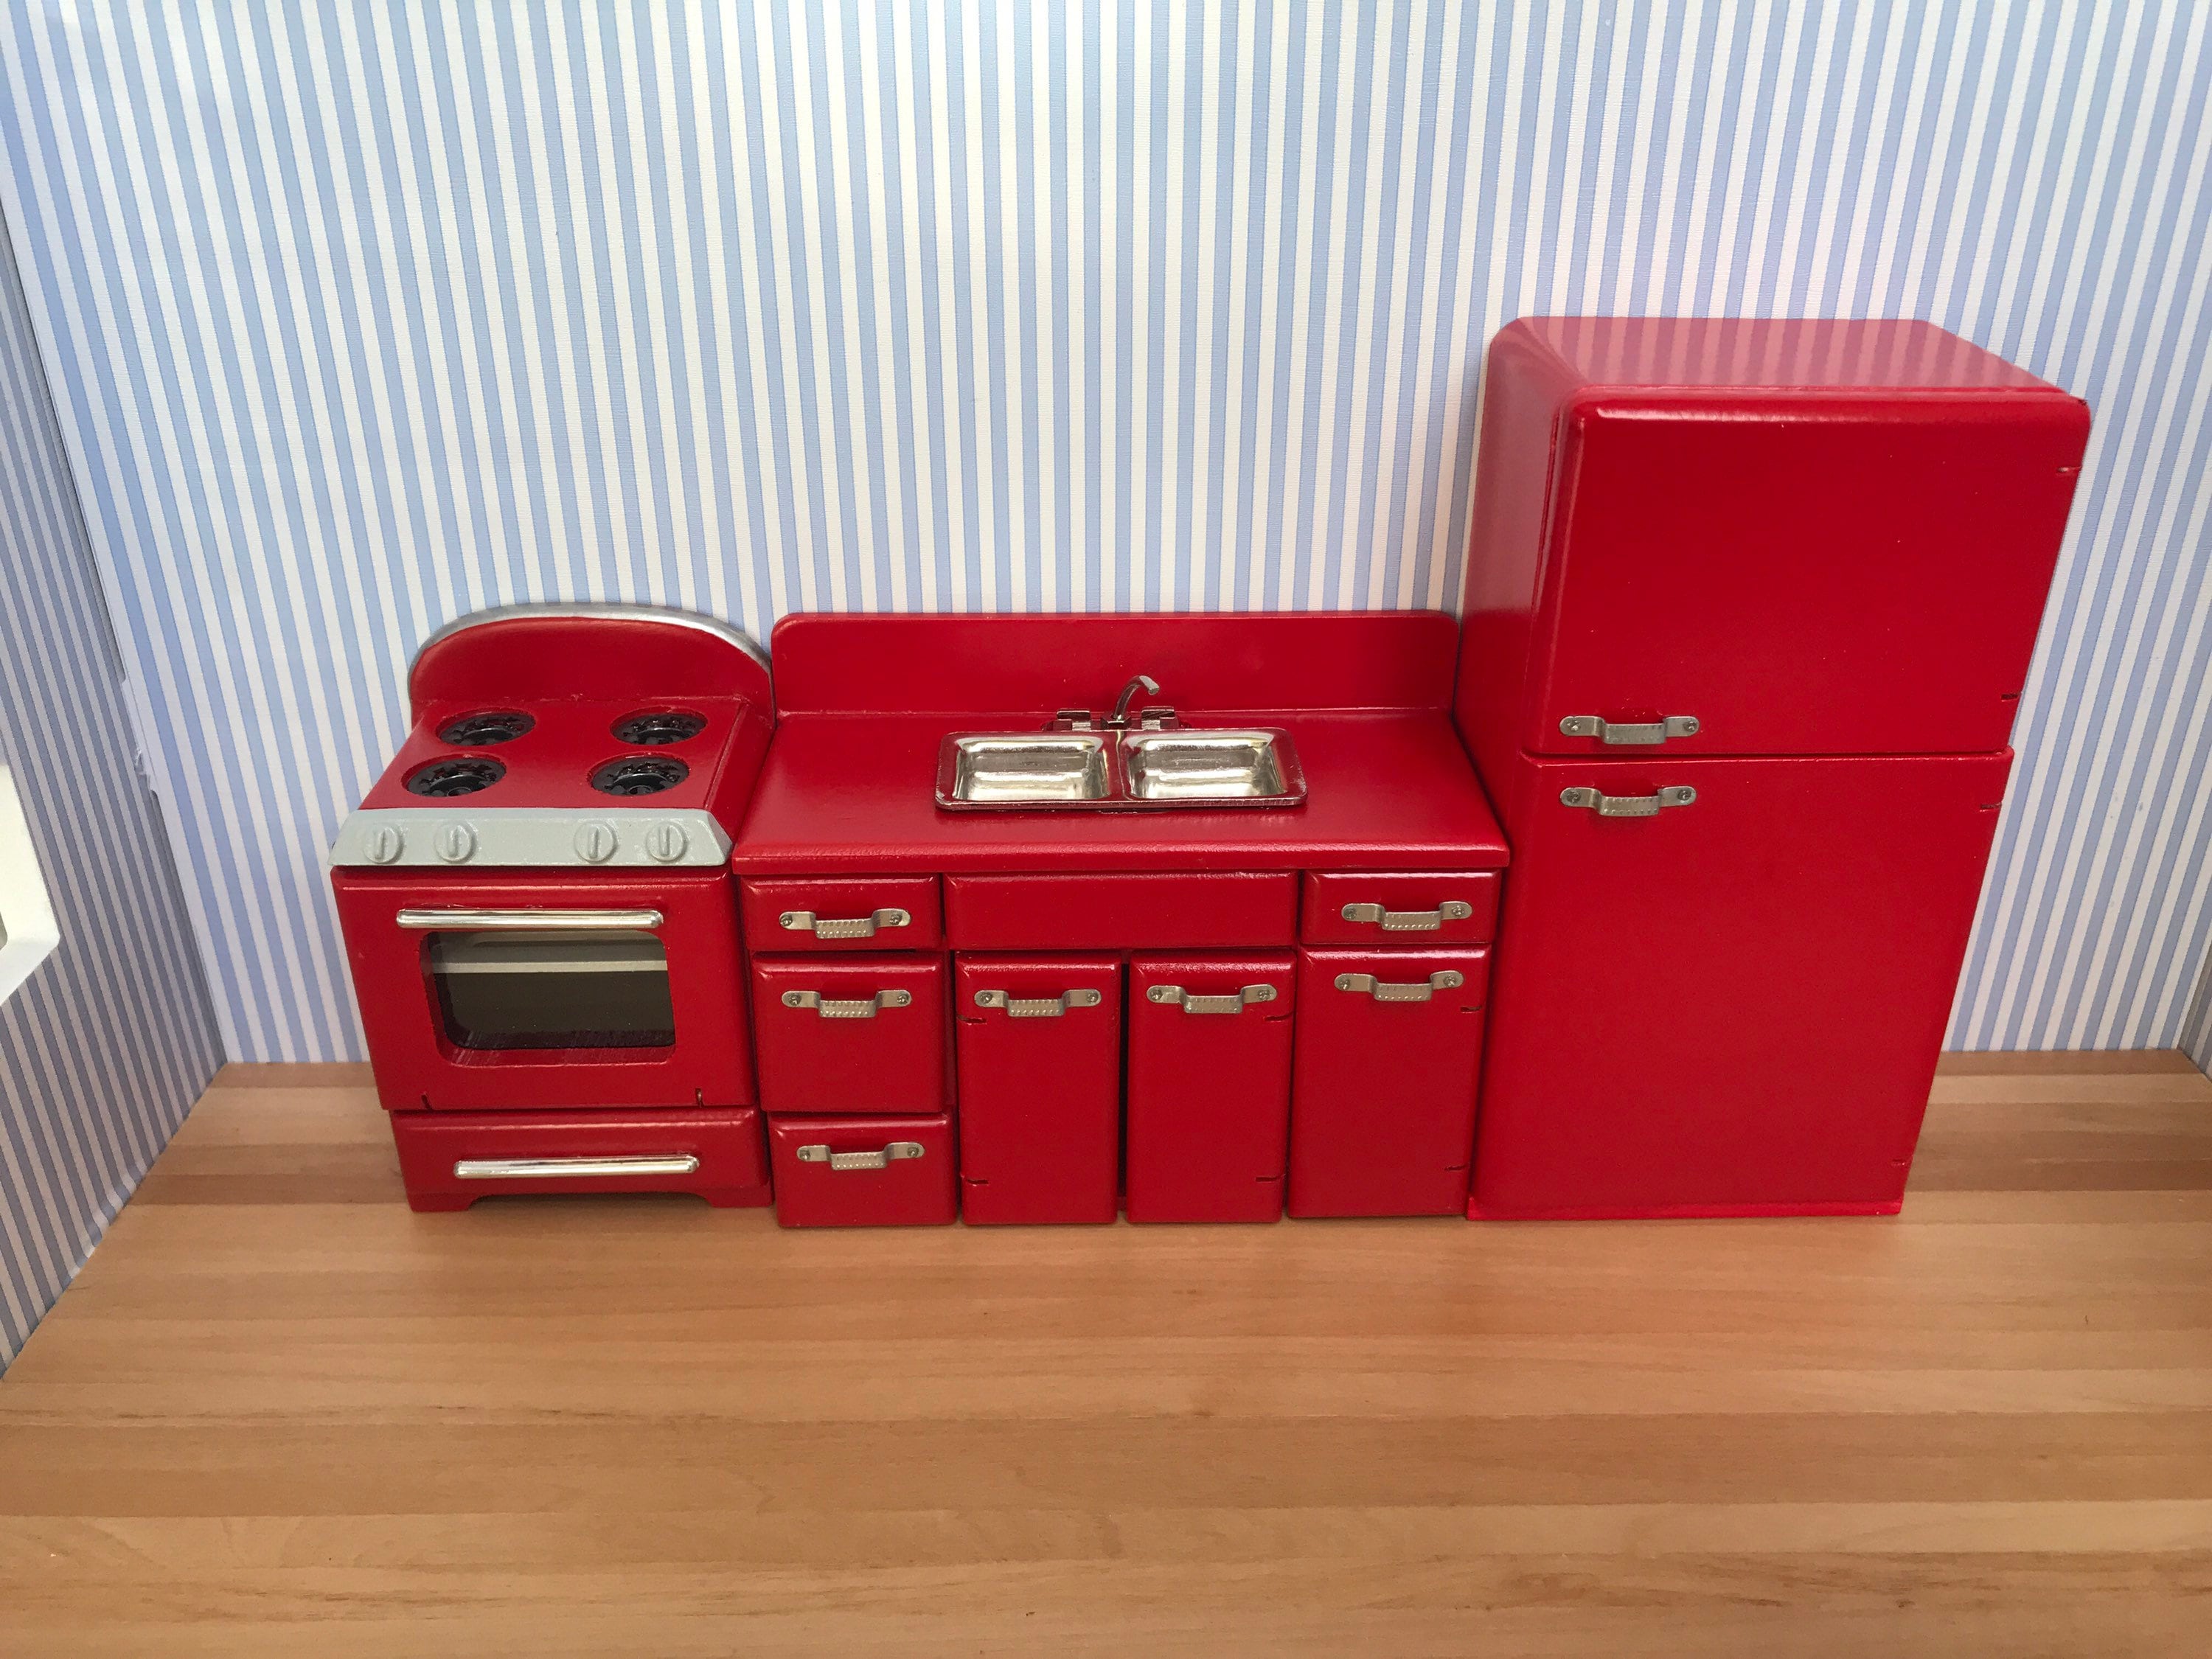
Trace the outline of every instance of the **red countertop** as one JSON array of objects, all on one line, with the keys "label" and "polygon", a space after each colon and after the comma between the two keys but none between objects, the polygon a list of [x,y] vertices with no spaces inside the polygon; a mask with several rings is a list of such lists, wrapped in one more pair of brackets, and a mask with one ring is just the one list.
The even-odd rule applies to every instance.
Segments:
[{"label": "red countertop", "polygon": [[[739,873],[1492,869],[1507,864],[1507,844],[1449,714],[1459,627],[1443,613],[1411,612],[991,616],[799,615],[778,623],[771,647],[781,720],[731,860]],[[1288,809],[945,811],[934,801],[940,742],[950,732],[1040,731],[1059,708],[1104,709],[1132,673],[1152,673],[1163,688],[1146,703],[1174,705],[1188,727],[1272,726],[1288,731],[1308,781],[1306,802]]]},{"label": "red countertop", "polygon": [[1186,725],[1266,725],[1287,730],[1306,774],[1308,799],[1298,808],[946,812],[934,800],[939,743],[951,731],[1037,729],[1042,720],[1032,711],[1016,715],[793,715],[780,724],[731,863],[740,873],[1455,868],[1504,868],[1506,842],[1446,713],[1438,709],[1392,712],[1259,711],[1218,720],[1191,712]]}]

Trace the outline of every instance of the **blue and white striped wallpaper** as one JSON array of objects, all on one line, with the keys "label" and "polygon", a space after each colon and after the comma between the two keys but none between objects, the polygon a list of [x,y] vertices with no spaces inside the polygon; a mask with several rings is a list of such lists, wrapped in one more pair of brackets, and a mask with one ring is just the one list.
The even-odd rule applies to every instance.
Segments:
[{"label": "blue and white striped wallpaper", "polygon": [[0,759],[17,781],[61,927],[62,943],[0,1008],[0,1370],[79,1267],[220,1062],[214,1016],[159,819],[137,762],[116,658],[4,233],[0,226]]},{"label": "blue and white striped wallpaper", "polygon": [[2208,513],[2208,9],[1991,0],[1840,4],[1065,3],[860,0],[834,3],[16,3],[0,33],[0,185],[127,650],[231,1053],[244,1059],[344,1057],[358,1048],[319,860],[336,824],[397,741],[408,650],[447,616],[493,600],[569,596],[674,600],[760,629],[798,606],[1026,608],[1439,605],[1455,593],[1484,342],[1504,319],[1537,311],[1922,315],[2088,397],[2099,416],[2073,537],[2018,733],[2023,755],[1953,1034],[1970,1048],[2172,1043],[2212,932]]}]

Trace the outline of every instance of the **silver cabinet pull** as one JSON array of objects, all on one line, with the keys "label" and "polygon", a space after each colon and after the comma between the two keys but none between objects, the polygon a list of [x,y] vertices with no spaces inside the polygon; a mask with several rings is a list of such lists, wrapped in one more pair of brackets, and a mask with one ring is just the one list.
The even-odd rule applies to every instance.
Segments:
[{"label": "silver cabinet pull", "polygon": [[399,928],[420,931],[453,930],[481,930],[657,929],[663,924],[663,913],[653,908],[567,909],[513,908],[403,908],[397,912],[395,921]]},{"label": "silver cabinet pull", "polygon": [[980,989],[975,994],[975,1003],[979,1008],[1004,1010],[1010,1017],[1018,1018],[1060,1017],[1070,1009],[1097,1007],[1103,1000],[1102,993],[1095,989],[1080,988],[1068,990],[1054,997],[1025,999],[1014,997],[1004,989]]},{"label": "silver cabinet pull", "polygon": [[883,1170],[894,1161],[918,1160],[925,1157],[924,1144],[915,1141],[894,1141],[876,1151],[834,1152],[827,1144],[805,1144],[796,1148],[795,1156],[801,1162],[827,1164],[832,1171]]},{"label": "silver cabinet pull", "polygon": [[782,993],[781,1000],[786,1007],[813,1010],[823,1018],[873,1018],[879,1009],[907,1007],[912,1001],[912,994],[903,990],[883,990],[866,999],[848,1000],[824,999],[817,990],[796,990]]},{"label": "silver cabinet pull", "polygon": [[1695,716],[1670,716],[1656,722],[1624,724],[1608,722],[1600,716],[1574,715],[1562,718],[1559,730],[1565,736],[1594,738],[1608,745],[1649,745],[1662,744],[1669,738],[1695,736],[1701,728],[1701,721]]},{"label": "silver cabinet pull", "polygon": [[1687,806],[1697,799],[1697,790],[1688,786],[1665,787],[1647,796],[1608,796],[1595,787],[1581,787],[1563,789],[1559,798],[1565,806],[1594,809],[1602,817],[1646,817],[1656,815],[1662,808]]},{"label": "silver cabinet pull", "polygon": [[1354,923],[1376,923],[1385,931],[1437,931],[1447,921],[1470,920],[1474,909],[1469,902],[1448,900],[1430,911],[1392,911],[1376,902],[1347,903],[1340,912],[1343,920]]},{"label": "silver cabinet pull", "polygon": [[1156,1004],[1180,1004],[1185,1014],[1239,1014],[1247,1005],[1271,1002],[1278,996],[1274,987],[1267,983],[1256,983],[1245,985],[1237,992],[1221,994],[1194,994],[1177,985],[1161,985],[1149,988],[1146,998]]},{"label": "silver cabinet pull", "polygon": [[1334,988],[1342,992],[1367,994],[1378,1002],[1428,1002],[1437,991],[1457,988],[1464,983],[1464,975],[1455,970],[1440,970],[1431,973],[1425,981],[1407,982],[1385,982],[1367,973],[1347,973],[1336,975]]},{"label": "silver cabinet pull", "polygon": [[588,1177],[684,1176],[697,1172],[701,1161],[695,1154],[663,1154],[464,1159],[453,1164],[453,1177],[459,1180],[517,1180]]},{"label": "silver cabinet pull", "polygon": [[865,917],[841,919],[820,918],[813,911],[784,911],[779,916],[779,926],[785,930],[812,933],[817,939],[836,940],[873,938],[880,929],[907,927],[912,921],[908,910],[896,908],[881,908]]}]

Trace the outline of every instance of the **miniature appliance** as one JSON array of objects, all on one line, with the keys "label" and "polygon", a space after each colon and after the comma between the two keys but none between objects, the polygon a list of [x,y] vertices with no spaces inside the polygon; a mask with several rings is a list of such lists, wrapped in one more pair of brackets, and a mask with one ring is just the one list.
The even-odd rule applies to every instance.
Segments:
[{"label": "miniature appliance", "polygon": [[687,1191],[726,1206],[769,1202],[728,853],[774,728],[768,665],[754,643],[725,624],[675,611],[554,605],[490,610],[459,619],[424,644],[409,674],[411,729],[396,757],[342,830],[331,854],[337,903],[378,1091],[391,1116],[410,1202],[419,1209],[456,1209],[493,1192]]}]

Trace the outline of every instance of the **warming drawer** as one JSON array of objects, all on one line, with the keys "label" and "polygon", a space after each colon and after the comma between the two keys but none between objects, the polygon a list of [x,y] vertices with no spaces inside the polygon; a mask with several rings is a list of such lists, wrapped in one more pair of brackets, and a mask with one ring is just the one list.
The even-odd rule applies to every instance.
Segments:
[{"label": "warming drawer", "polygon": [[720,1111],[400,1112],[390,1115],[410,1206],[419,1211],[458,1211],[483,1198],[498,1195],[678,1192],[695,1194],[717,1206],[760,1206],[769,1203],[769,1176],[760,1115],[751,1108]]}]

